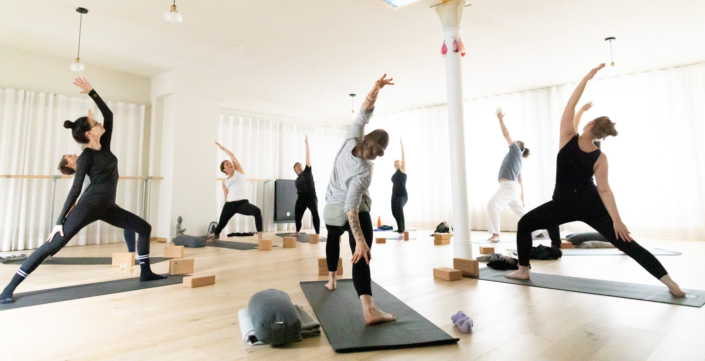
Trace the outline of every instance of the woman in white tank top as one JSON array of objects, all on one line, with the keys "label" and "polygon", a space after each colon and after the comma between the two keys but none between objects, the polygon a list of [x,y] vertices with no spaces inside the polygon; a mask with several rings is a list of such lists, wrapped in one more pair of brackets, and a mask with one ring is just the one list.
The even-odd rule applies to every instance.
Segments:
[{"label": "woman in white tank top", "polygon": [[208,241],[211,242],[218,238],[221,231],[235,214],[240,214],[248,216],[254,216],[257,231],[259,239],[262,239],[263,222],[262,220],[261,211],[257,206],[250,204],[247,198],[247,181],[243,169],[241,165],[231,152],[216,142],[215,144],[230,157],[230,161],[224,160],[220,166],[220,170],[228,176],[223,182],[224,197],[226,202],[221,213],[219,222],[213,233],[208,235]]}]

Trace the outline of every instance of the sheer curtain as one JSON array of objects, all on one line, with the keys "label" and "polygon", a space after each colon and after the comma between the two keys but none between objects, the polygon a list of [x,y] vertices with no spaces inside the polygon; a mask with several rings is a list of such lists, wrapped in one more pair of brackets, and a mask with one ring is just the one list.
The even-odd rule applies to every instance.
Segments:
[{"label": "sheer curtain", "polygon": [[[322,218],[322,212],[325,205],[325,193],[335,155],[343,142],[346,132],[340,129],[241,116],[229,114],[220,114],[218,142],[231,151],[242,165],[247,178],[253,180],[248,182],[248,200],[262,210],[264,222],[264,231],[289,230],[296,229],[293,223],[273,224],[274,179],[296,179],[296,174],[292,168],[297,161],[304,165],[306,160],[304,139],[308,134],[312,171],[314,176],[319,203],[319,213]],[[225,200],[221,180],[215,181],[216,178],[225,178],[219,167],[222,161],[228,159],[227,155],[214,146],[215,153],[214,172],[214,185],[217,197],[217,205],[214,211],[214,220],[218,220]],[[233,232],[255,232],[254,217],[235,215],[224,230],[223,235]],[[308,210],[303,220],[303,228],[312,228]]]},{"label": "sheer curtain", "polygon": [[[0,89],[0,175],[61,175],[57,168],[62,154],[80,154],[83,148],[73,140],[69,130],[63,129],[63,120],[73,120],[86,114],[87,109],[92,109],[98,121],[102,122],[102,116],[92,100],[87,97],[75,97],[13,89]],[[58,179],[55,198],[54,219],[50,219],[52,179],[18,179],[0,178],[0,243],[2,251],[33,249],[44,243],[62,208],[74,179]],[[122,176],[141,176],[145,113],[145,105],[107,102],[114,114],[114,133],[112,141],[112,150],[119,160],[119,171]],[[78,245],[123,242],[122,231],[102,222],[96,222],[82,230],[68,245]],[[139,215],[142,196],[142,188],[138,180],[121,180],[118,187],[117,203],[122,207]]]},{"label": "sheer curtain", "polygon": [[[704,64],[693,65],[593,80],[582,97],[582,102],[593,101],[596,106],[584,115],[583,124],[597,116],[606,115],[616,122],[620,136],[603,141],[602,149],[608,156],[610,167],[610,182],[622,217],[632,233],[644,237],[705,238],[705,72]],[[466,155],[472,224],[474,230],[487,230],[486,204],[497,188],[497,172],[507,149],[494,113],[495,108],[501,107],[506,113],[505,121],[513,139],[524,141],[532,154],[524,163],[523,175],[526,206],[531,209],[551,199],[555,178],[555,161],[558,150],[558,130],[563,109],[575,86],[572,84],[472,100],[465,103]],[[395,225],[388,202],[391,197],[391,176],[393,172],[393,161],[399,157],[398,139],[403,136],[407,160],[409,201],[405,209],[407,227],[430,227],[444,220],[451,221],[447,118],[445,105],[381,115],[372,120],[372,124],[389,132],[392,140],[385,156],[377,161],[372,189],[373,214],[381,216],[385,224]],[[501,225],[503,230],[515,231],[518,218],[507,208],[502,212]],[[565,225],[562,230],[582,231],[591,229],[578,222]]]}]

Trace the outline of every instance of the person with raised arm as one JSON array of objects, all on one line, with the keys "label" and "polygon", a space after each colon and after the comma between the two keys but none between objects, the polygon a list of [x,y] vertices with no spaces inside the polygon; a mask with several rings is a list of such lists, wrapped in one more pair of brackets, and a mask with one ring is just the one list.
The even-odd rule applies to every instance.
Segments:
[{"label": "person with raised arm", "polygon": [[403,209],[408,201],[408,195],[406,187],[407,177],[404,148],[402,140],[400,138],[401,152],[401,160],[395,160],[394,167],[396,170],[391,179],[393,185],[391,203],[392,213],[397,223],[397,232],[401,233],[405,232],[405,221]]},{"label": "person with raised arm", "polygon": [[218,224],[213,233],[209,234],[207,238],[207,242],[212,242],[218,238],[221,232],[226,226],[230,219],[236,214],[240,214],[248,216],[254,216],[258,237],[261,241],[262,238],[263,222],[261,211],[257,206],[250,204],[247,198],[247,181],[242,166],[231,152],[217,142],[214,143],[229,156],[230,161],[224,160],[220,165],[220,169],[227,177],[222,184],[225,201]]},{"label": "person with raised arm", "polygon": [[297,179],[295,181],[295,185],[297,189],[297,200],[295,204],[295,216],[296,234],[298,235],[302,226],[302,220],[307,207],[311,212],[312,220],[316,234],[320,234],[320,217],[318,211],[318,201],[316,193],[314,180],[311,167],[310,154],[310,150],[307,135],[305,139],[306,149],[306,167],[302,168],[301,164],[297,161],[294,165],[294,170],[297,175]]},{"label": "person with raised arm", "polygon": [[395,316],[382,311],[375,306],[372,295],[370,270],[371,250],[373,235],[373,226],[370,214],[371,202],[368,189],[372,180],[373,160],[384,155],[385,150],[389,142],[389,134],[385,131],[380,129],[364,134],[365,125],[369,123],[379,91],[387,85],[393,85],[391,78],[387,79],[385,74],[375,82],[374,86],[367,96],[356,118],[348,131],[345,141],[336,155],[326,194],[326,205],[324,209],[324,219],[328,233],[328,240],[326,244],[326,252],[328,271],[328,283],[324,286],[330,290],[335,290],[337,285],[336,273],[340,251],[339,238],[344,232],[348,232],[349,243],[353,254],[353,283],[361,303],[365,323],[369,325],[395,321]]},{"label": "person with raised arm", "polygon": [[[30,255],[20,267],[11,281],[0,295],[0,303],[14,303],[13,293],[16,287],[48,257],[57,253],[83,228],[95,221],[100,220],[117,227],[136,231],[138,235],[138,257],[141,269],[140,281],[150,281],[167,278],[153,273],[150,266],[150,244],[151,226],[140,217],[119,207],[115,202],[119,177],[117,157],[111,152],[111,143],[113,128],[113,113],[85,78],[76,78],[74,84],[81,88],[81,94],[88,94],[94,101],[103,115],[104,125],[96,122],[90,109],[87,116],[79,118],[73,122],[66,120],[63,127],[71,129],[74,140],[85,145],[83,152],[76,160],[76,168],[74,181],[56,225],[46,242]],[[85,177],[90,177],[91,183],[85,191],[80,203],[75,203],[81,193]]]},{"label": "person with raised arm", "polygon": [[[684,297],[685,293],[671,278],[663,266],[654,255],[635,242],[622,220],[616,204],[615,198],[608,181],[608,165],[607,156],[593,144],[595,140],[618,135],[615,125],[607,116],[601,116],[589,122],[584,126],[582,135],[576,132],[575,109],[587,84],[605,64],[601,64],[589,72],[576,87],[565,108],[560,125],[559,151],[557,158],[556,183],[552,200],[525,214],[518,223],[517,245],[519,258],[519,269],[504,277],[516,279],[530,279],[529,265],[532,243],[531,232],[538,229],[543,229],[574,221],[582,221],[592,227],[619,249],[636,261],[652,275],[663,283],[674,296]],[[594,174],[597,185],[591,181]]]}]

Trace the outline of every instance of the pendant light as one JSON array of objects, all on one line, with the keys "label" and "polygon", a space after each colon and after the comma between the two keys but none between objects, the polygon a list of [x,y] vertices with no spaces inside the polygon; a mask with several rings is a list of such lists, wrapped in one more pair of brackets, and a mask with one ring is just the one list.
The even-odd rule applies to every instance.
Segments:
[{"label": "pendant light", "polygon": [[177,11],[177,7],[175,4],[175,0],[174,0],[173,4],[170,8],[170,11],[164,13],[164,18],[166,22],[174,24],[178,24],[182,23],[182,16]]},{"label": "pendant light", "polygon": [[611,62],[609,66],[607,68],[607,74],[611,76],[615,76],[619,75],[620,72],[614,60],[612,44],[612,41],[614,41],[617,39],[614,37],[608,37],[604,40],[609,42],[610,48],[610,56]]},{"label": "pendant light", "polygon": [[351,98],[351,116],[350,114],[351,119],[354,119],[356,115],[355,113],[354,106],[354,99],[356,95],[357,94],[349,94],[349,95]]},{"label": "pendant light", "polygon": [[77,72],[83,71],[85,68],[84,64],[80,62],[80,45],[82,26],[82,15],[88,13],[88,10],[84,8],[80,7],[79,6],[76,10],[80,15],[79,30],[78,47],[77,58],[76,58],[74,63],[72,63],[70,67],[72,71]]}]

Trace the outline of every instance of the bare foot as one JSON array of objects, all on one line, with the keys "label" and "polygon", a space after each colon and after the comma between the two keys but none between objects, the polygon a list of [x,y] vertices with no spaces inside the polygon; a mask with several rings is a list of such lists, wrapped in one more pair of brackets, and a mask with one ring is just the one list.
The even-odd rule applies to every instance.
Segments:
[{"label": "bare foot", "polygon": [[520,266],[519,265],[519,270],[515,271],[504,276],[505,278],[523,280],[528,280],[530,279],[530,275],[528,267]]},{"label": "bare foot", "polygon": [[394,315],[386,313],[380,310],[373,306],[372,308],[367,309],[363,308],[363,312],[366,325],[374,325],[388,322],[392,322],[396,321],[396,317]]},{"label": "bare foot", "polygon": [[336,272],[329,272],[329,276],[328,283],[325,284],[325,287],[331,291],[336,290],[337,286],[337,281]]},{"label": "bare foot", "polygon": [[489,239],[488,237],[487,241],[494,242],[498,242],[500,241],[500,237],[499,234],[493,234]]},{"label": "bare foot", "polygon": [[681,289],[677,283],[671,279],[670,275],[665,275],[659,280],[663,283],[668,287],[670,293],[677,297],[685,297],[686,293]]},{"label": "bare foot", "polygon": [[214,242],[216,236],[214,235],[216,234],[210,234],[207,238],[207,242]]}]

